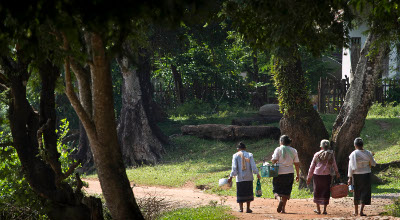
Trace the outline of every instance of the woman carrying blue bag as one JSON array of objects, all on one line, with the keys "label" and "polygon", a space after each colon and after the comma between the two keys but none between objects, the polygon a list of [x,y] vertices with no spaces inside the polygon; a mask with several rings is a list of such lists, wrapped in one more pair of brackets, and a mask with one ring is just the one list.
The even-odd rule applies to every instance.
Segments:
[{"label": "woman carrying blue bag", "polygon": [[282,135],[280,138],[280,146],[276,148],[274,152],[271,160],[273,164],[277,163],[279,166],[278,172],[278,176],[273,178],[273,191],[275,198],[279,198],[279,204],[277,208],[277,213],[285,213],[285,207],[287,202],[290,198],[292,187],[294,180],[294,171],[293,164],[295,167],[297,176],[296,177],[296,181],[299,182],[299,160],[297,150],[289,146],[292,141],[287,135]]},{"label": "woman carrying blue bag", "polygon": [[233,155],[232,164],[232,171],[228,180],[229,183],[231,183],[234,176],[236,176],[237,197],[237,201],[240,207],[239,212],[243,212],[243,203],[247,202],[247,208],[246,212],[251,214],[250,203],[254,200],[253,181],[254,179],[253,174],[257,174],[258,179],[262,178],[261,177],[255,163],[252,153],[246,151],[246,145],[241,142],[237,145],[237,150],[238,152]]}]

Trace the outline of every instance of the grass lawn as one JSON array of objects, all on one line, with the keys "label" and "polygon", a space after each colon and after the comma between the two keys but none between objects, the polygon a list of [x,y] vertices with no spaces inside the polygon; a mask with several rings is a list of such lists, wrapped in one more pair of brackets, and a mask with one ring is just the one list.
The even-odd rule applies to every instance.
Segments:
[{"label": "grass lawn", "polygon": [[[166,153],[161,164],[150,166],[144,166],[127,169],[127,174],[129,179],[140,185],[160,185],[172,187],[180,187],[189,181],[200,187],[206,187],[206,192],[222,195],[229,195],[234,196],[236,193],[236,183],[230,190],[221,190],[218,186],[219,179],[228,177],[230,172],[232,155],[236,152],[235,142],[210,140],[206,140],[191,136],[178,136],[171,137],[171,145],[166,147]],[[387,114],[387,111],[379,111],[378,113],[369,115],[367,119],[361,135],[365,142],[365,148],[371,151],[375,152],[375,158],[378,163],[384,163],[400,159],[400,119],[388,115],[382,116],[382,112]],[[160,124],[161,129],[168,135],[179,134],[181,126],[187,124],[204,124],[209,123],[228,124],[238,115],[225,113],[221,114],[216,114],[209,117],[177,117]],[[253,153],[258,167],[264,159],[269,160],[273,151],[278,145],[278,141],[267,139],[260,140],[244,140],[248,148],[248,151]],[[372,189],[373,194],[391,193],[400,191],[400,170],[391,168],[376,175],[387,181],[385,185],[374,185]],[[272,178],[262,178],[263,198],[273,198],[272,189]],[[309,198],[313,195],[305,190],[298,190],[296,181],[293,187],[292,198]],[[329,132],[330,132],[337,115],[326,114],[321,116]],[[249,112],[244,113],[240,113],[239,117],[246,117],[255,113]],[[274,126],[279,125],[275,122]]]},{"label": "grass lawn", "polygon": [[230,214],[229,215],[230,207],[224,206],[202,206],[204,207],[194,208],[184,208],[165,213],[160,219],[161,220],[190,220],[194,219],[201,220],[223,220],[236,219],[236,217]]}]

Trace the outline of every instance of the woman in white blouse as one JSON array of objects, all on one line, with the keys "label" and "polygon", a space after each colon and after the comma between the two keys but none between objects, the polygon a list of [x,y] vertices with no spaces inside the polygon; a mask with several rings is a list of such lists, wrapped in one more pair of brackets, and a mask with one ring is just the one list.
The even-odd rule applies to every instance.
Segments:
[{"label": "woman in white blouse", "polygon": [[348,176],[348,185],[353,184],[354,188],[354,200],[355,210],[354,215],[357,216],[358,214],[358,207],[361,203],[360,216],[366,216],[364,213],[364,207],[371,204],[371,166],[375,166],[376,163],[371,152],[367,150],[364,150],[363,144],[363,140],[360,138],[356,138],[354,141],[355,150],[351,153],[349,157]]},{"label": "woman in white blouse", "polygon": [[279,204],[277,208],[277,213],[285,213],[285,209],[286,203],[290,198],[291,193],[294,180],[294,170],[293,165],[295,166],[296,174],[296,181],[299,182],[299,160],[297,150],[289,146],[292,141],[287,135],[282,135],[280,138],[280,146],[276,148],[273,154],[272,159],[272,163],[277,163],[279,166],[278,172],[278,176],[273,178],[273,191],[275,198],[279,198]]}]

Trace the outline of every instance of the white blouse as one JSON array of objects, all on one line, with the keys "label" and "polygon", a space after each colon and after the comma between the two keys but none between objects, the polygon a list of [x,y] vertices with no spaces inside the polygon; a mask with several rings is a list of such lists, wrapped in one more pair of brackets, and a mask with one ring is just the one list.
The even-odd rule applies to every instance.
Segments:
[{"label": "white blouse", "polygon": [[370,173],[371,171],[371,166],[376,166],[376,161],[375,161],[371,152],[367,150],[359,150],[357,149],[350,154],[349,159],[348,173],[348,177],[352,177],[354,173],[355,174],[361,174]]}]

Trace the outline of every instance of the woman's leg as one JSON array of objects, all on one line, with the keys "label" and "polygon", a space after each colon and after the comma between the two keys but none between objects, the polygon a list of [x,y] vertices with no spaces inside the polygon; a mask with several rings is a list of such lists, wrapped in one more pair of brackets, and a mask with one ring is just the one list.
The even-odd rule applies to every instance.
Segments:
[{"label": "woman's leg", "polygon": [[249,213],[253,212],[252,211],[250,208],[250,203],[252,202],[248,201],[247,204],[247,208],[246,212]]},{"label": "woman's leg", "polygon": [[357,216],[358,214],[358,204],[355,204],[355,210],[354,215]]},{"label": "woman's leg", "polygon": [[360,216],[366,216],[363,211],[364,211],[365,204],[362,203],[361,206],[360,212]]},{"label": "woman's leg", "polygon": [[316,205],[317,209],[313,211],[317,214],[320,214],[321,213],[320,209],[320,205],[316,203]]},{"label": "woman's leg", "polygon": [[327,214],[326,207],[327,209],[327,204],[324,204],[324,207],[323,214]]},{"label": "woman's leg", "polygon": [[282,212],[283,206],[283,197],[281,196],[279,196],[279,203],[277,208],[277,212],[280,213]]},{"label": "woman's leg", "polygon": [[282,209],[281,213],[287,213],[285,211],[285,207],[288,199],[285,197],[282,198],[283,206],[282,204]]},{"label": "woman's leg", "polygon": [[243,212],[243,202],[240,202],[239,205],[239,212]]}]

